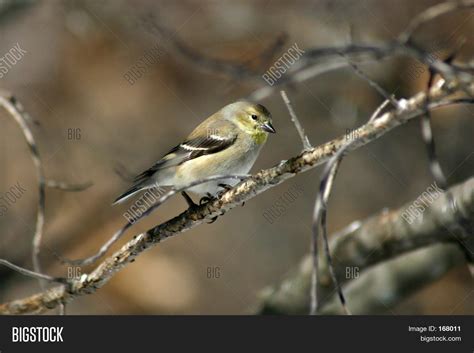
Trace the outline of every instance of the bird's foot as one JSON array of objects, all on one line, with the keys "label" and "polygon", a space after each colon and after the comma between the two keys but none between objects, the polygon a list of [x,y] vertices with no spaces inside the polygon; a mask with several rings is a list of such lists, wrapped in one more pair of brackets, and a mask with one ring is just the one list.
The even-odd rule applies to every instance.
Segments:
[{"label": "bird's foot", "polygon": [[[207,192],[205,197],[204,195],[201,199],[200,198],[199,205],[201,205],[210,201],[214,198],[212,194],[208,193]],[[206,223],[211,224],[213,223],[217,220],[218,216],[214,216],[216,217],[211,218],[209,222]]]},{"label": "bird's foot", "polygon": [[199,202],[199,205],[203,205],[201,204],[206,203],[212,200],[213,198],[212,194],[208,193],[206,193],[206,196],[202,197]]}]

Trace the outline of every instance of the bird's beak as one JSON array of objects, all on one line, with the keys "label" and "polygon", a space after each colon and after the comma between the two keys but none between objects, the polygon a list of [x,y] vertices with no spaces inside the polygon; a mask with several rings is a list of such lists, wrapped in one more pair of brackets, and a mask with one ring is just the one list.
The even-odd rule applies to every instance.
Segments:
[{"label": "bird's beak", "polygon": [[270,133],[276,133],[276,131],[270,122],[267,122],[261,125],[262,130],[263,130]]}]

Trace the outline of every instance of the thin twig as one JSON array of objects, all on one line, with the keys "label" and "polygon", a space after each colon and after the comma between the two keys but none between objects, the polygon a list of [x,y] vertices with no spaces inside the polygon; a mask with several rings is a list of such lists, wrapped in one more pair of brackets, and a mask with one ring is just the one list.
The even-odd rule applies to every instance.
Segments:
[{"label": "thin twig", "polygon": [[44,229],[45,215],[45,187],[57,188],[66,191],[81,191],[92,185],[90,182],[79,185],[73,185],[62,182],[50,180],[46,180],[44,174],[38,148],[33,134],[27,123],[33,120],[24,110],[22,105],[18,102],[14,96],[6,92],[0,91],[0,104],[14,119],[22,131],[29,148],[32,160],[35,167],[38,180],[38,204],[35,231],[32,241],[32,260],[34,271],[29,273],[36,273],[42,275],[35,277],[39,279],[40,287],[44,290],[46,285],[41,279],[53,278],[49,276],[41,274],[41,266],[39,257]]},{"label": "thin twig", "polygon": [[[319,287],[318,264],[319,260],[318,255],[319,228],[321,225],[322,230],[324,249],[333,282],[336,288],[343,310],[346,314],[350,314],[343,292],[336,275],[332,262],[327,235],[326,219],[327,217],[327,203],[337,171],[347,149],[352,145],[353,140],[341,148],[333,158],[328,162],[321,178],[320,189],[316,199],[313,213],[311,247],[311,253],[313,257],[313,270],[311,278],[310,297],[311,297],[310,314],[314,315],[318,312],[320,305],[317,292]],[[379,114],[389,102],[397,109],[402,109],[397,100],[374,81],[369,78],[357,65],[353,63],[347,58],[349,64],[357,75],[365,80],[372,87],[386,99],[375,111],[369,119],[369,123],[376,119]],[[346,57],[342,53],[341,56]]]},{"label": "thin twig", "polygon": [[[346,152],[358,139],[354,139],[341,147],[335,155],[328,161],[322,174],[319,192],[316,198],[313,214],[312,229],[311,251],[313,267],[311,276],[310,305],[310,314],[314,315],[318,312],[320,305],[317,292],[319,287],[319,277],[318,273],[319,269],[318,247],[319,235],[319,227],[321,226],[323,235],[324,247],[326,257],[328,261],[328,265],[332,279],[337,291],[343,310],[346,314],[350,314],[343,292],[336,275],[332,262],[327,235],[326,219],[327,217],[327,202],[339,167],[343,157]],[[369,119],[368,123],[373,122],[390,101],[387,99],[376,109]]]},{"label": "thin twig", "polygon": [[369,122],[373,122],[379,116],[381,112],[390,102],[391,101],[387,99],[375,110],[369,120]]},{"label": "thin twig", "polygon": [[428,104],[429,109],[434,109],[443,107],[448,106],[462,104],[474,104],[474,98],[458,98],[460,99],[445,100],[447,101],[432,102]]},{"label": "thin twig", "polygon": [[[319,227],[321,226],[323,233],[323,238],[325,254],[330,268],[332,268],[332,260],[327,243],[326,218],[327,200],[340,162],[337,158],[336,163],[332,164],[327,177],[323,177],[320,185],[320,189],[317,196],[313,213],[311,247],[311,249],[313,268],[311,280],[311,290],[310,295],[311,299],[310,314],[314,315],[318,312],[320,303],[318,294],[319,272],[319,249],[318,245],[319,241]],[[339,294],[340,301],[344,308],[346,313],[350,313],[349,312],[345,304],[344,296],[340,287],[336,276],[334,275],[333,281]],[[323,174],[326,174],[327,166],[329,166],[329,161]],[[330,274],[335,274],[332,269]]]},{"label": "thin twig", "polygon": [[[39,257],[40,249],[42,238],[44,223],[45,197],[45,179],[38,148],[33,135],[27,123],[28,119],[20,103],[11,94],[0,92],[0,104],[14,119],[22,130],[25,139],[28,145],[33,163],[35,167],[38,181],[38,203],[35,232],[32,241],[32,260],[34,271],[38,273],[42,273]],[[44,289],[44,283],[40,281],[41,288]]]},{"label": "thin twig", "polygon": [[373,80],[363,71],[355,64],[349,59],[347,59],[349,63],[350,66],[356,74],[357,75],[364,80],[381,95],[384,99],[389,101],[394,107],[399,108],[398,103],[398,102],[394,97],[394,95],[389,93],[384,89],[376,82]]},{"label": "thin twig", "polygon": [[447,187],[447,180],[443,172],[436,152],[436,148],[431,123],[431,113],[428,109],[420,120],[421,126],[422,139],[426,147],[427,152],[428,156],[429,168],[432,175],[437,184],[441,189],[445,190]]},{"label": "thin twig", "polygon": [[342,155],[350,143],[340,149],[328,162],[322,174],[319,191],[316,198],[313,214],[312,225],[311,251],[312,257],[313,268],[311,280],[310,295],[311,299],[310,314],[314,315],[318,312],[320,305],[320,299],[317,292],[319,285],[319,253],[318,249],[319,235],[319,228],[322,228],[325,255],[329,265],[332,278],[340,299],[341,304],[348,315],[349,313],[345,301],[344,295],[338,281],[333,268],[331,254],[330,255],[327,239],[326,221],[327,213],[327,203],[332,187],[338,168],[342,159]]},{"label": "thin twig", "polygon": [[[430,109],[426,108],[426,113],[421,118],[421,129],[422,139],[426,147],[429,163],[429,167],[432,175],[438,186],[444,190],[446,190],[448,186],[447,178],[445,176],[442,170],[441,165],[436,152],[436,146],[432,126],[432,118]],[[429,69],[429,77],[427,83],[426,91],[429,92],[430,89],[434,82],[435,72],[431,69]],[[459,48],[449,56],[444,62],[451,64],[460,48]],[[430,97],[427,93],[426,106],[429,106],[430,102]]]},{"label": "thin twig", "polygon": [[310,286],[310,315],[316,315],[318,308],[318,303],[320,302],[318,293],[319,271],[318,255],[319,251],[318,243],[319,221],[320,220],[316,220],[317,214],[314,213],[313,216],[311,245],[310,250],[312,261],[312,268]]},{"label": "thin twig", "polygon": [[[327,235],[327,227],[326,223],[327,213],[327,202],[339,167],[342,161],[345,152],[350,146],[352,142],[350,142],[341,148],[338,152],[327,164],[321,179],[320,190],[316,199],[315,203],[312,228],[313,232],[311,248],[315,252],[312,252],[313,260],[313,271],[311,285],[311,300],[310,313],[314,315],[319,311],[320,305],[318,301],[317,291],[319,286],[318,265],[318,255],[317,248],[319,229],[319,224],[322,229],[324,248],[330,274],[338,295],[342,307],[345,314],[349,316],[350,312],[346,304],[345,297],[336,275],[331,257]],[[378,84],[367,76],[361,69],[348,58],[347,59],[349,64],[355,73],[363,79],[381,95],[386,99],[375,111],[367,122],[371,122],[376,119],[379,113],[386,105],[389,101],[396,109],[402,109],[398,101]],[[346,57],[343,53],[341,56]]]},{"label": "thin twig", "polygon": [[294,124],[302,142],[303,146],[303,150],[308,150],[312,148],[312,146],[306,134],[305,133],[304,129],[301,125],[297,116],[293,109],[290,101],[285,91],[281,89],[280,93],[283,100],[286,105],[288,110],[291,117],[291,119]]},{"label": "thin twig", "polygon": [[23,275],[34,278],[40,280],[44,280],[50,282],[62,283],[63,284],[67,283],[67,279],[58,277],[52,277],[48,275],[29,270],[25,268],[16,265],[4,259],[0,259],[0,264],[5,266]]},{"label": "thin twig", "polygon": [[[336,289],[337,294],[345,315],[352,315],[347,305],[344,293],[335,271],[331,253],[329,247],[329,243],[327,233],[327,225],[326,221],[327,217],[327,203],[325,203],[321,218],[321,224],[323,239],[324,249],[331,277],[332,280]],[[327,180],[327,196],[325,196],[325,201],[327,202],[328,197],[336,176],[339,167],[342,161],[342,157],[334,164],[329,176]]]},{"label": "thin twig", "polygon": [[[340,55],[348,61],[349,65],[356,74],[356,75],[364,80],[382,96],[386,100],[390,102],[395,108],[399,108],[398,102],[395,98],[394,95],[389,93],[376,82],[373,80],[357,65],[345,54],[341,53]],[[349,28],[350,41],[351,45],[354,41],[354,28],[351,24]]]},{"label": "thin twig", "polygon": [[437,4],[426,9],[414,18],[411,20],[409,24],[405,30],[399,37],[400,43],[405,43],[409,42],[415,32],[423,25],[441,16],[449,13],[455,11],[463,9],[470,8],[474,7],[474,0],[457,0],[455,1],[450,1]]}]

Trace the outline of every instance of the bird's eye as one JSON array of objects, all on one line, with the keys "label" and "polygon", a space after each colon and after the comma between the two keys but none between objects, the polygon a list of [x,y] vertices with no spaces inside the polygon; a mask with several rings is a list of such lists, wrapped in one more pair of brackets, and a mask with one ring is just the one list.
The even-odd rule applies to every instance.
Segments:
[{"label": "bird's eye", "polygon": [[251,117],[254,121],[258,120],[258,116],[254,114],[252,114]]}]

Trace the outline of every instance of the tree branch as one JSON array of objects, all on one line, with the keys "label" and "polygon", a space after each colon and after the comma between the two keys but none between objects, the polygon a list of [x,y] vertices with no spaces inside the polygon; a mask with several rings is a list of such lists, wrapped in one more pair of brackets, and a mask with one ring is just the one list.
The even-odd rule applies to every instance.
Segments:
[{"label": "tree branch", "polygon": [[289,112],[292,121],[299,135],[302,142],[303,148],[303,150],[308,150],[312,148],[312,146],[296,114],[286,93],[284,90],[281,90],[280,93],[283,100]]},{"label": "tree branch", "polygon": [[[450,268],[467,260],[459,246],[460,242],[465,249],[464,254],[471,253],[470,261],[474,262],[474,177],[462,183],[448,190],[451,195],[444,193],[425,210],[422,217],[410,224],[404,219],[403,214],[413,203],[411,202],[394,211],[384,211],[365,220],[353,223],[333,236],[330,246],[334,261],[334,267],[339,279],[348,283],[345,290],[350,308],[356,308],[355,313],[371,313],[372,307],[380,304],[372,300],[382,297],[385,292],[394,296],[393,305],[399,302],[408,292],[385,287],[387,281],[382,278],[397,278],[400,274],[400,281],[391,281],[392,287],[405,288],[409,282],[413,288],[413,277],[417,278],[420,284],[426,284],[438,278]],[[312,270],[312,258],[308,254],[301,262],[300,266],[279,285],[266,289],[262,299],[261,312],[298,313],[306,313],[310,306],[310,297],[309,292]],[[319,264],[321,281],[320,294],[325,299],[320,313],[343,313],[337,298],[333,298],[334,290],[327,264],[322,258]],[[424,247],[430,247],[439,243],[456,243],[456,250],[426,250],[426,254],[423,258],[398,256]],[[361,276],[358,280],[346,275],[347,269],[363,271],[389,259],[396,259],[384,265],[385,269],[378,269],[367,277]],[[440,269],[430,275],[426,270]],[[455,203],[449,200],[451,196]],[[355,298],[354,304],[350,298]],[[459,229],[460,223],[463,229]]]}]

